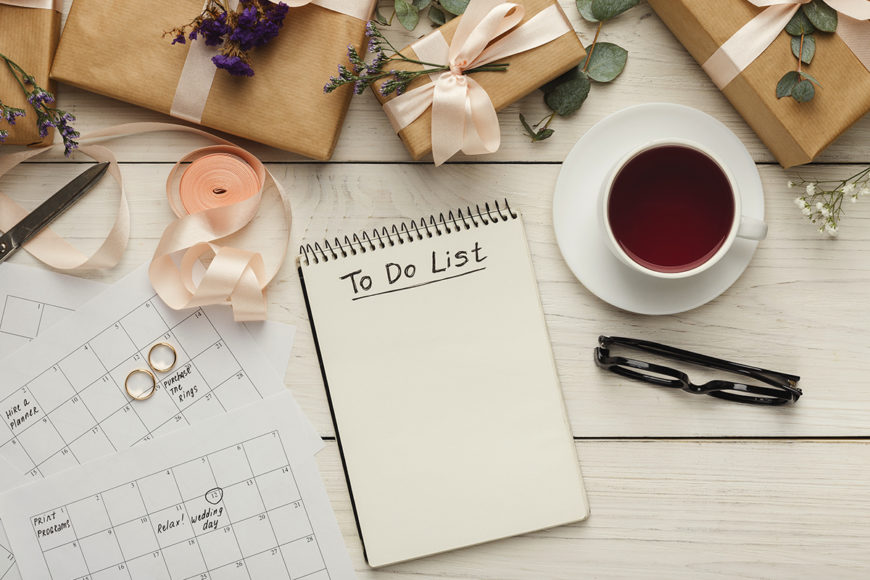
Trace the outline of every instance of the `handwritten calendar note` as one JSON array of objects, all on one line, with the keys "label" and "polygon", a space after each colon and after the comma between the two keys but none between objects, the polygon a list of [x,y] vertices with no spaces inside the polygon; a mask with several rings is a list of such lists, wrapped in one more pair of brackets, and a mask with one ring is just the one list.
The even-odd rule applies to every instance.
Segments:
[{"label": "handwritten calendar note", "polygon": [[294,413],[294,403],[285,393],[232,412],[230,421],[210,420],[142,446],[96,461],[14,491],[0,498],[0,511],[25,578],[61,580],[97,580],[120,578],[131,580],[233,579],[262,580],[299,579],[318,580],[354,578],[354,573],[316,467],[304,428],[287,418]]}]

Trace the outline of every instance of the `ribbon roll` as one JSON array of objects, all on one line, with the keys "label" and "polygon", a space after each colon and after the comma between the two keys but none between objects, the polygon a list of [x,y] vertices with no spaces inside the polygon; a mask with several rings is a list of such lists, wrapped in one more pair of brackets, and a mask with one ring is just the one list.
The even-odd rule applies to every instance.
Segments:
[{"label": "ribbon roll", "polygon": [[[266,315],[265,289],[284,263],[290,236],[291,212],[284,190],[255,156],[225,140],[197,128],[161,123],[132,123],[104,129],[81,137],[81,152],[99,161],[111,161],[110,173],[120,184],[119,210],[114,224],[100,248],[87,257],[48,227],[23,247],[35,257],[53,268],[63,270],[113,267],[121,258],[129,237],[129,212],[124,185],[117,162],[108,148],[90,143],[98,139],[164,131],[194,133],[217,144],[195,150],[183,157],[170,172],[166,185],[169,204],[177,218],[163,233],[149,268],[149,278],[159,296],[174,310],[216,304],[231,304],[235,320],[263,320]],[[7,230],[27,214],[27,210],[0,193],[0,229]],[[0,176],[20,162],[61,145],[0,156]],[[203,275],[201,262],[211,260]]]}]

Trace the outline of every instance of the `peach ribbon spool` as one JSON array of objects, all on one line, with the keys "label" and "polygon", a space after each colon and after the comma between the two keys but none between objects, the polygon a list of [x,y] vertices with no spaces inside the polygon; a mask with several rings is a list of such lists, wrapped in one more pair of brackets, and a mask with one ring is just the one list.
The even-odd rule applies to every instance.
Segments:
[{"label": "peach ribbon spool", "polygon": [[[167,183],[167,198],[177,219],[164,231],[149,268],[149,276],[156,291],[171,308],[180,309],[222,303],[231,303],[235,320],[263,320],[266,314],[265,288],[283,264],[289,239],[290,210],[281,188],[257,158],[243,149],[225,142],[221,144],[195,150],[181,159],[170,172]],[[199,262],[210,257],[210,262],[200,280],[195,280]],[[265,240],[270,233],[282,239],[278,244]],[[179,264],[172,256],[183,251]]]},{"label": "peach ribbon spool", "polygon": [[[174,166],[168,178],[167,191],[170,205],[177,218],[163,233],[149,268],[149,277],[156,292],[171,308],[180,309],[216,304],[231,304],[235,320],[260,320],[266,317],[265,287],[274,277],[284,262],[290,237],[291,213],[289,203],[282,187],[255,156],[225,140],[196,128],[163,123],[131,123],[103,129],[81,137],[80,152],[98,161],[110,161],[109,173],[119,184],[118,209],[115,221],[99,248],[88,256],[48,227],[23,247],[37,259],[58,270],[110,269],[120,261],[129,239],[130,218],[125,186],[115,157],[109,149],[91,142],[100,139],[166,131],[192,133],[203,137],[217,144],[192,151]],[[60,150],[61,144],[0,155],[0,177],[20,163],[47,151]],[[0,230],[8,230],[29,212],[0,192]],[[200,260],[210,260],[203,276]],[[178,263],[175,258],[177,253],[182,255]]]}]

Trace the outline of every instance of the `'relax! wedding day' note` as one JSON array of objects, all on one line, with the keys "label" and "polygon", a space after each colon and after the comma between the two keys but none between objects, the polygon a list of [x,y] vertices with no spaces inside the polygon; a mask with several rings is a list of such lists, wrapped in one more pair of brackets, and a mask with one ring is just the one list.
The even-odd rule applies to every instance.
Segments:
[{"label": "'relax! wedding day' note", "polygon": [[131,580],[241,579],[252,580],[345,580],[355,575],[312,454],[308,435],[300,423],[292,420],[296,405],[286,392],[234,411],[225,418],[208,420],[145,445],[132,448],[0,496],[0,510],[24,579],[69,580],[120,578]]}]

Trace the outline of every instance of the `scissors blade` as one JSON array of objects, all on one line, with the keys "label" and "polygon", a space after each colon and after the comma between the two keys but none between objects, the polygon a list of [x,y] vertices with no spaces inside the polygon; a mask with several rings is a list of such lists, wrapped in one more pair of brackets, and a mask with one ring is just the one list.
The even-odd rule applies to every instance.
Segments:
[{"label": "scissors blade", "polygon": [[75,178],[49,198],[0,237],[0,262],[4,261],[30,239],[37,234],[71,206],[94,186],[107,171],[109,163],[104,162],[91,167]]}]

